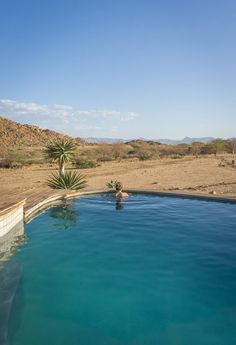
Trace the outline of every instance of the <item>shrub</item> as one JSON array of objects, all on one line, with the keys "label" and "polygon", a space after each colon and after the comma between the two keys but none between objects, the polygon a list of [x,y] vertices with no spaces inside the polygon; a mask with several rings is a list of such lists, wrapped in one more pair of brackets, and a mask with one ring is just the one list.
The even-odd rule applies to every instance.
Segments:
[{"label": "shrub", "polygon": [[11,165],[12,161],[8,158],[4,158],[0,163],[0,168],[8,168],[6,169],[11,168]]},{"label": "shrub", "polygon": [[70,172],[72,171],[68,172],[62,173],[59,172],[55,174],[52,174],[48,181],[48,186],[52,188],[53,189],[61,189],[78,190],[83,189],[86,185],[86,181],[84,176],[75,172]]},{"label": "shrub", "polygon": [[0,168],[13,169],[22,168],[23,166],[24,165],[20,162],[14,161],[10,158],[4,158],[0,163]]},{"label": "shrub", "polygon": [[130,156],[134,156],[136,153],[137,152],[133,149],[129,150],[127,154]]},{"label": "shrub", "polygon": [[23,167],[23,164],[20,162],[12,162],[10,167],[13,169],[18,169]]},{"label": "shrub", "polygon": [[94,150],[95,158],[98,160],[96,161],[105,162],[116,160],[119,160],[127,158],[127,154],[129,147],[126,146],[128,145],[122,144],[99,144]]},{"label": "shrub", "polygon": [[116,185],[118,182],[117,180],[112,180],[108,182],[107,181],[106,186],[110,189],[114,189]]},{"label": "shrub", "polygon": [[170,156],[172,160],[173,159],[180,159],[184,156],[181,154],[178,153],[174,154]]},{"label": "shrub", "polygon": [[152,154],[148,153],[143,153],[138,156],[139,160],[143,161],[148,160],[152,158]]},{"label": "shrub", "polygon": [[88,160],[85,158],[79,158],[75,160],[73,164],[75,164],[77,168],[83,169],[94,168],[100,165],[94,160]]}]

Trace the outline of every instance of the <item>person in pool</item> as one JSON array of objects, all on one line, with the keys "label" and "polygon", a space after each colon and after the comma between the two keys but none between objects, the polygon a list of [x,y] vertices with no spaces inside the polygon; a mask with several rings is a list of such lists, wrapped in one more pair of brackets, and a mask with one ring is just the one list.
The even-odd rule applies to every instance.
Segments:
[{"label": "person in pool", "polygon": [[115,195],[116,198],[119,199],[126,197],[128,197],[128,193],[124,192],[123,191],[123,186],[121,182],[116,182],[115,187],[116,190]]}]

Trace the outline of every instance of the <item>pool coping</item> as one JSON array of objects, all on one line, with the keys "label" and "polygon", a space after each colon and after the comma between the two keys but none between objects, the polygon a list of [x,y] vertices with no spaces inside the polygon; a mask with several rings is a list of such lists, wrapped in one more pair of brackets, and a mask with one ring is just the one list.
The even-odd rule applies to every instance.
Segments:
[{"label": "pool coping", "polygon": [[[41,212],[52,206],[65,203],[67,200],[75,198],[84,195],[104,193],[111,193],[113,190],[101,189],[100,190],[80,191],[67,191],[63,190],[59,191],[52,191],[38,195],[36,194],[33,195],[33,201],[30,201],[30,198],[26,199],[22,199],[21,201],[0,210],[0,218],[9,218],[14,211],[21,207],[23,208],[23,220],[26,224]],[[169,191],[161,191],[145,189],[127,189],[127,193],[137,193],[174,197],[205,200],[208,201],[216,201],[225,202],[236,203],[236,196],[222,195],[223,196],[215,195],[207,195],[198,193],[194,193]]]},{"label": "pool coping", "polygon": [[193,199],[200,199],[210,201],[214,201],[229,202],[236,203],[236,195],[231,195],[233,196],[228,195],[224,195],[220,196],[220,195],[209,194],[193,193],[185,192],[165,191],[157,191],[145,189],[127,189],[126,191],[129,193],[135,193],[150,194],[164,196],[175,197]]},{"label": "pool coping", "polygon": [[[39,202],[33,205],[29,205],[27,208],[27,202],[25,208],[24,215],[24,219],[25,223],[29,222],[33,218],[36,216],[42,211],[50,207],[55,205],[62,204],[67,200],[75,198],[83,195],[87,195],[105,193],[111,193],[114,191],[105,189],[98,190],[71,192],[60,192],[55,195],[50,196],[46,198],[42,198]],[[199,199],[209,201],[214,201],[229,202],[236,203],[236,196],[227,196],[206,195],[194,193],[187,193],[181,192],[183,193],[168,191],[157,191],[145,189],[127,189],[126,191],[129,193],[138,193],[155,195],[164,196],[184,198],[195,199]]]}]

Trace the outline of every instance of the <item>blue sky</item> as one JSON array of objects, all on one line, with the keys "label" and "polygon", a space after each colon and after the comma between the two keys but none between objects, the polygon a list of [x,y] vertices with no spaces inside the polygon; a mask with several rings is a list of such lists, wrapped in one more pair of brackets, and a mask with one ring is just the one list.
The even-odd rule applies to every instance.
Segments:
[{"label": "blue sky", "polygon": [[181,138],[185,136],[204,136],[227,137],[236,136],[236,0],[228,0],[76,0],[0,0],[0,115],[24,123],[30,123],[68,133],[74,136],[120,137],[127,138],[139,137],[154,138]]}]

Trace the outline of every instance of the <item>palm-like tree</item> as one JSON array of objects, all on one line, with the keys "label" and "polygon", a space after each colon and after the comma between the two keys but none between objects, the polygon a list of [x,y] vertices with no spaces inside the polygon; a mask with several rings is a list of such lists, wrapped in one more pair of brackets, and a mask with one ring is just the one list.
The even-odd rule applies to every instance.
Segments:
[{"label": "palm-like tree", "polygon": [[63,175],[64,173],[65,175],[65,163],[71,161],[76,149],[76,145],[73,142],[64,140],[60,140],[55,143],[48,144],[45,150],[46,155],[50,158],[51,158],[56,162],[58,162],[59,166],[59,173]]},{"label": "palm-like tree", "polygon": [[76,222],[78,214],[71,206],[71,205],[66,202],[62,205],[56,206],[51,208],[50,215],[50,217],[55,218],[53,219],[59,220],[59,224],[57,224],[57,228],[60,227],[61,227],[67,230],[67,229],[71,229],[71,228]]}]

